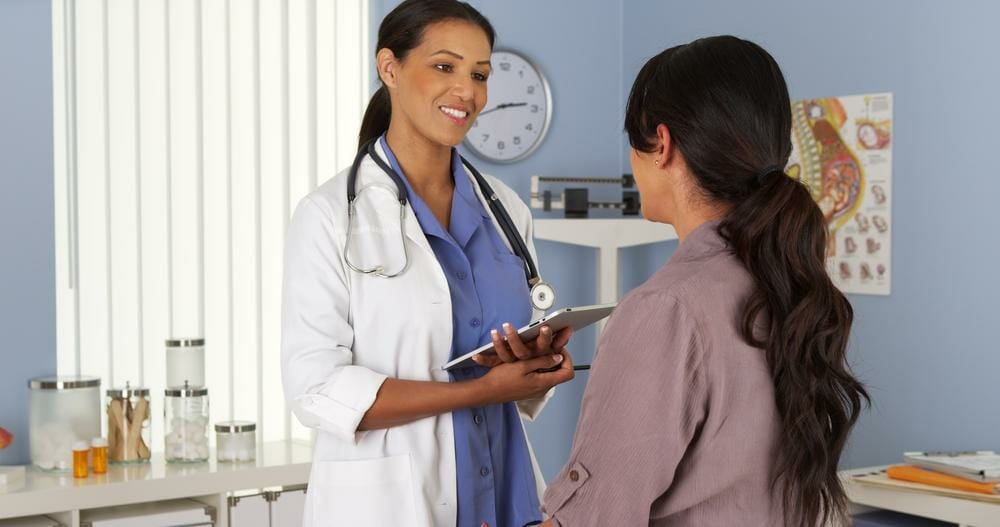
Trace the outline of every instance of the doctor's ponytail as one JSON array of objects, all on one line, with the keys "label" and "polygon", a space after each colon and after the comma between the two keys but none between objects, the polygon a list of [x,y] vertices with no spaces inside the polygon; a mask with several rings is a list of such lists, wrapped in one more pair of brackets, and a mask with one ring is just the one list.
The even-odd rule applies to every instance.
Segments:
[{"label": "doctor's ponytail", "polygon": [[728,36],[706,38],[666,50],[648,61],[637,76],[628,101],[625,123],[631,146],[638,151],[653,151],[657,125],[665,124],[699,188],[700,198],[726,206],[727,212],[717,228],[753,280],[753,289],[742,302],[738,323],[743,339],[764,353],[774,385],[775,404],[780,418],[780,450],[771,483],[784,499],[785,525],[801,527],[846,523],[847,497],[836,470],[848,436],[869,396],[861,383],[852,375],[845,358],[853,316],[852,306],[835,286],[826,271],[827,221],[806,186],[782,173],[791,153],[791,107],[785,79],[771,55],[754,43]]},{"label": "doctor's ponytail", "polygon": [[372,96],[363,117],[359,135],[358,150],[362,148],[370,141],[382,135],[388,130],[391,114],[391,102],[387,88],[383,84]]},{"label": "doctor's ponytail", "polygon": [[[495,42],[495,31],[489,21],[478,11],[467,3],[456,0],[404,0],[385,17],[380,24],[375,52],[388,47],[398,59],[403,60],[411,50],[419,46],[422,40],[424,31],[428,25],[449,20],[465,21],[480,27],[485,33],[491,49]],[[391,102],[388,90],[383,83],[372,97],[365,112],[359,134],[358,150],[370,141],[382,135],[388,130],[391,118]]]}]

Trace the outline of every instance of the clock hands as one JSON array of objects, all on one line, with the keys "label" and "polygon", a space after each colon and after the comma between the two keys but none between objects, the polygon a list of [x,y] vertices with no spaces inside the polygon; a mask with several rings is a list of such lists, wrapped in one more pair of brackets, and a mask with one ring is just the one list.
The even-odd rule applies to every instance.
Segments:
[{"label": "clock hands", "polygon": [[483,111],[478,115],[481,116],[492,112],[498,110],[514,107],[526,106],[528,104],[525,102],[518,103],[503,103],[493,108]]}]

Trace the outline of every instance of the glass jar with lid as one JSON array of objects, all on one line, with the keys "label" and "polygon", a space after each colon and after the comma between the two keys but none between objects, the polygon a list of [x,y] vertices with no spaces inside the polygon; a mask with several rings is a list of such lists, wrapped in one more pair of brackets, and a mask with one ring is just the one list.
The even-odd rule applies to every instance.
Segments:
[{"label": "glass jar with lid", "polygon": [[208,435],[209,409],[208,388],[198,387],[186,383],[181,387],[169,388],[165,390],[164,409],[165,445],[165,457],[167,462],[198,462],[207,461],[209,457]]},{"label": "glass jar with lid", "polygon": [[141,463],[148,462],[150,458],[150,425],[152,412],[150,402],[149,389],[141,387],[132,387],[127,382],[125,388],[114,388],[106,391],[108,459],[113,463]]},{"label": "glass jar with lid", "polygon": [[166,349],[166,364],[167,372],[166,387],[180,387],[186,383],[195,387],[205,386],[204,369],[204,350],[205,340],[201,338],[183,338],[179,339],[169,339],[165,341]]},{"label": "glass jar with lid", "polygon": [[256,423],[249,421],[224,421],[215,424],[217,461],[234,462],[252,461],[256,459]]},{"label": "glass jar with lid", "polygon": [[37,378],[29,381],[29,445],[32,464],[43,470],[69,471],[73,465],[73,448],[76,443],[82,441],[90,442],[93,437],[101,436],[100,397],[100,378],[95,376],[74,375]]}]

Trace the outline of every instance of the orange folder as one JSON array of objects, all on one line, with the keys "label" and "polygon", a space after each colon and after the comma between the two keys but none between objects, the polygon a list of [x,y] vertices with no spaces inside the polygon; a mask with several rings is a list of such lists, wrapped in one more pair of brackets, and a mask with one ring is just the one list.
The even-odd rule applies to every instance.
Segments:
[{"label": "orange folder", "polygon": [[998,494],[996,484],[971,481],[960,477],[932,471],[908,465],[896,465],[888,468],[886,472],[889,478],[941,487],[984,494]]}]

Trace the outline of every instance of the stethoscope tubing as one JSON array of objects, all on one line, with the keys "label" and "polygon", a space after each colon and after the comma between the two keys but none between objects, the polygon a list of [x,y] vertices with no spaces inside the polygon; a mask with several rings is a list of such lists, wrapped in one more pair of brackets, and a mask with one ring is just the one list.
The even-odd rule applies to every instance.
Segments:
[{"label": "stethoscope tubing", "polygon": [[[463,156],[459,156],[464,166],[471,172],[497,221],[516,254],[522,260],[527,280],[530,288],[541,281],[535,263],[509,215],[492,188],[479,171],[469,162]],[[405,206],[407,201],[407,192],[402,179],[388,163],[380,157],[375,149],[376,138],[368,142],[358,151],[348,175],[347,188],[347,194],[349,210],[353,212],[353,203],[357,196],[356,184],[358,171],[365,156],[370,156],[375,163],[392,179],[397,189],[397,196],[401,206]]]}]

